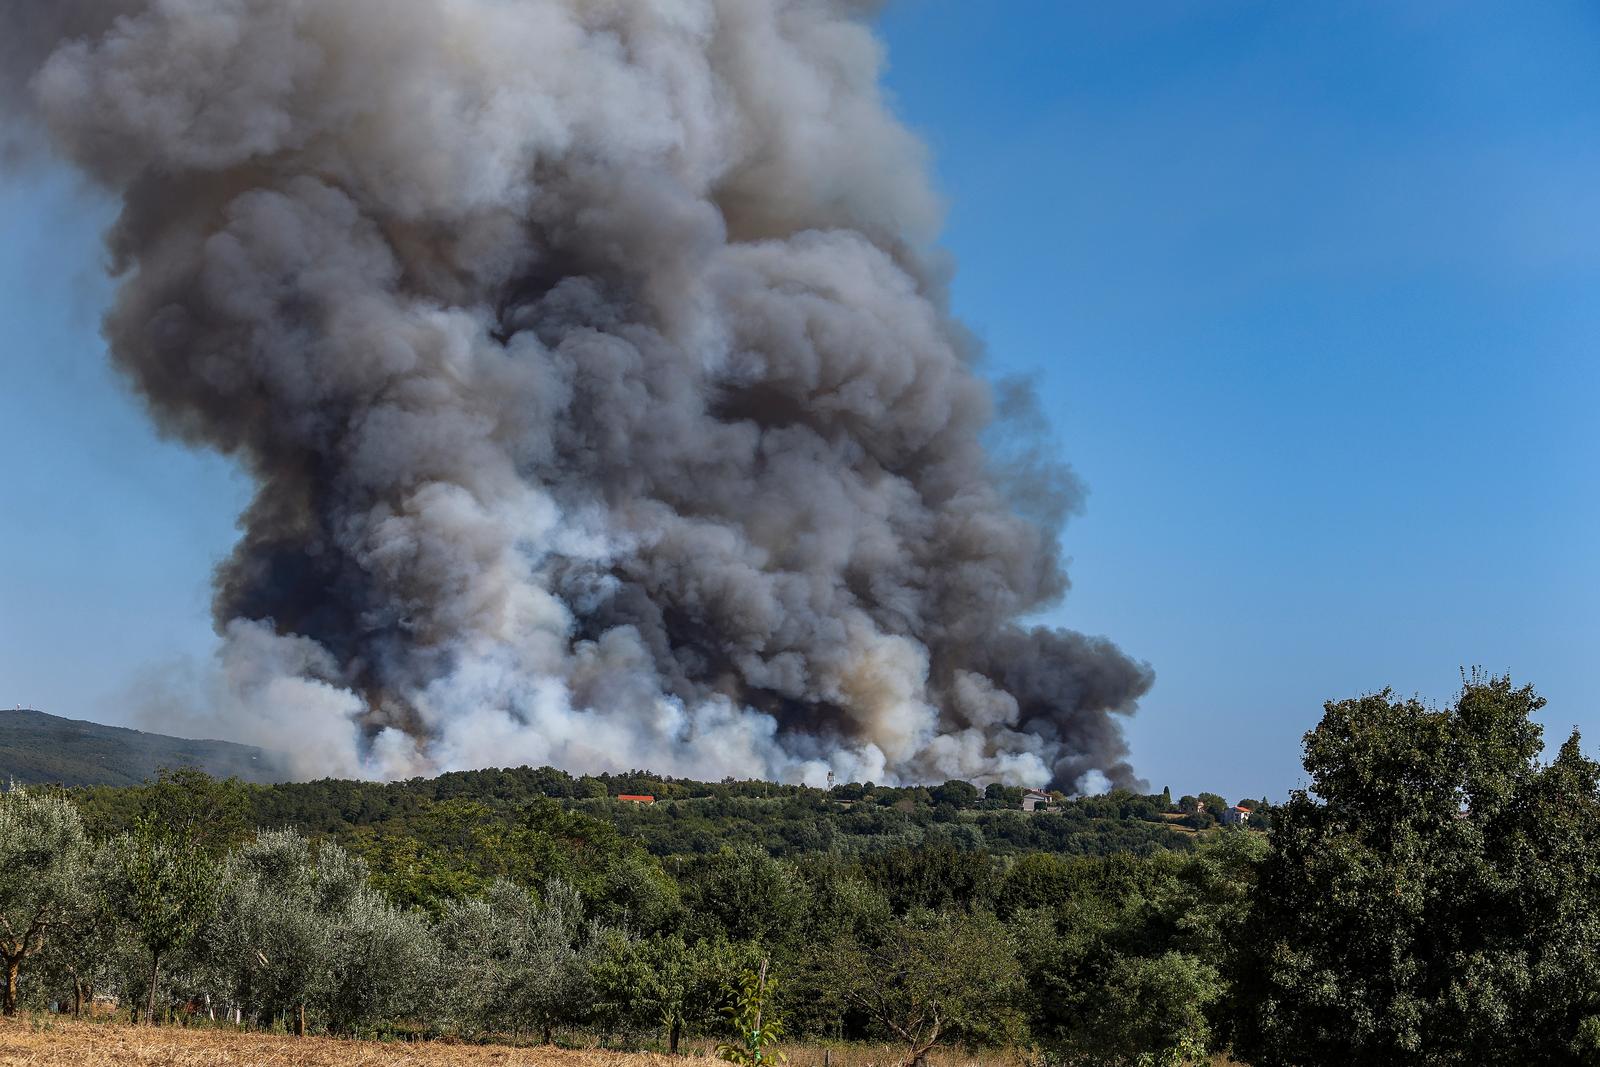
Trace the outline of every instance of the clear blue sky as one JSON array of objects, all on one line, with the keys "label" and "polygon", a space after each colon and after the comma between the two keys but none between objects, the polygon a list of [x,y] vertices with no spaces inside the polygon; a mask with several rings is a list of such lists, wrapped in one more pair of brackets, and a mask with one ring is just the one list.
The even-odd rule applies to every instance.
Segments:
[{"label": "clear blue sky", "polygon": [[[1600,748],[1600,678],[1590,666],[1600,645],[1600,441],[1594,422],[1600,383],[1600,10],[1588,4],[1073,4],[1050,0],[902,0],[882,18],[897,109],[927,139],[950,212],[946,241],[960,262],[955,303],[989,344],[994,372],[1035,376],[1064,455],[1092,486],[1088,509],[1066,533],[1075,589],[1054,620],[1113,637],[1157,667],[1159,683],[1130,729],[1136,767],[1157,787],[1279,797],[1300,782],[1299,739],[1328,699],[1386,686],[1443,700],[1472,663],[1534,681],[1552,701],[1544,719],[1555,734],[1579,724]],[[103,208],[86,207],[59,173],[4,177],[0,216],[0,701],[114,722],[118,695],[144,666],[208,652],[208,571],[228,545],[248,487],[220,461],[158,442],[105,367],[94,323],[109,288],[97,275]]]}]

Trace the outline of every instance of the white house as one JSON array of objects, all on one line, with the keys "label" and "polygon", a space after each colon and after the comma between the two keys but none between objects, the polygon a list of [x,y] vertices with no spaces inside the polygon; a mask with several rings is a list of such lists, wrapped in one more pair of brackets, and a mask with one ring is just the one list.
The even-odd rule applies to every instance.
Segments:
[{"label": "white house", "polygon": [[1225,810],[1222,822],[1226,825],[1247,825],[1252,813],[1251,809],[1236,805]]},{"label": "white house", "polygon": [[1021,803],[1022,810],[1026,812],[1032,812],[1041,807],[1048,809],[1052,803],[1052,799],[1049,793],[1033,789],[1029,789],[1024,792]]}]

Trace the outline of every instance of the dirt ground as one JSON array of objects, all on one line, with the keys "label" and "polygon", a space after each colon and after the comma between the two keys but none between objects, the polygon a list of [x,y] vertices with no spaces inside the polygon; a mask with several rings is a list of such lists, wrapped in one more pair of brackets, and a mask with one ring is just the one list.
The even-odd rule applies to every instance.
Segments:
[{"label": "dirt ground", "polygon": [[[533,1049],[439,1043],[409,1044],[293,1037],[209,1029],[170,1027],[147,1028],[108,1022],[76,1022],[49,1017],[0,1021],[0,1067],[308,1067],[564,1067],[687,1067],[694,1064],[714,1065],[709,1046],[692,1049],[684,1056],[592,1050]],[[858,1045],[829,1050],[830,1067],[899,1067],[899,1049]],[[978,1056],[952,1051],[936,1051],[929,1059],[930,1067],[1019,1067],[1019,1060],[1001,1053]],[[784,1045],[790,1067],[822,1067],[825,1052],[821,1047]]]}]

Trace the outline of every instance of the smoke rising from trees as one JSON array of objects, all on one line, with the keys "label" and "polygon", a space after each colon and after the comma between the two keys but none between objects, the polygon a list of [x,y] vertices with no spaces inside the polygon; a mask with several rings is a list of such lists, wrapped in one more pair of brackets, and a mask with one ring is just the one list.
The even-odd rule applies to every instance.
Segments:
[{"label": "smoke rising from trees", "polygon": [[36,130],[122,204],[107,244],[120,287],[103,325],[113,359],[169,435],[237,458],[258,485],[236,549],[216,574],[221,669],[207,703],[232,736],[299,753],[302,773],[385,774],[526,762],[713,775],[899,780],[960,778],[1060,785],[1132,781],[1117,716],[1131,711],[1153,675],[1106,640],[1019,623],[1066,592],[1056,534],[1079,489],[1007,428],[1022,425],[975,371],[978,349],[949,313],[923,148],[889,113],[877,88],[882,56],[860,3],[784,0],[18,0],[1,87]]}]

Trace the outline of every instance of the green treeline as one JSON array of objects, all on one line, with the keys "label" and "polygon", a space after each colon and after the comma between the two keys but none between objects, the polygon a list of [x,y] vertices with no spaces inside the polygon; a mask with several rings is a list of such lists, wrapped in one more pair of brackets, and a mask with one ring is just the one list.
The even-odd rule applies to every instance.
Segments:
[{"label": "green treeline", "polygon": [[[234,834],[259,826],[294,826],[314,834],[335,836],[346,845],[397,839],[449,844],[437,827],[515,820],[520,812],[552,800],[564,810],[609,822],[658,857],[709,855],[731,846],[752,845],[781,858],[823,852],[857,856],[936,844],[1000,855],[1042,851],[1089,855],[1192,847],[1194,842],[1162,817],[1179,809],[1168,798],[1118,791],[1106,795],[1059,801],[1051,819],[1033,819],[1021,810],[1022,789],[994,785],[981,794],[965,781],[931,787],[896,788],[852,783],[826,790],[756,781],[704,783],[640,774],[573,777],[550,767],[451,772],[435,778],[386,783],[334,780],[234,788],[226,800]],[[103,836],[126,829],[150,801],[150,788],[99,788],[73,791],[92,833]],[[649,795],[657,802],[648,806],[615,802],[618,795]],[[1203,811],[1200,825],[1215,825],[1223,800],[1207,793],[1218,812]]]},{"label": "green treeline", "polygon": [[[755,782],[695,783],[632,775],[574,779],[552,769],[474,772],[386,785],[333,781],[259,788],[178,771],[140,789],[15,790],[0,796],[0,963],[6,970],[5,1008],[81,1005],[111,996],[128,1017],[185,1014],[295,1032],[396,1033],[539,1042],[578,1028],[613,1045],[676,1046],[686,1033],[728,1037],[763,964],[784,1039],[887,1039],[904,1045],[908,1064],[936,1044],[1025,1046],[1044,1064],[1183,1064],[1222,1050],[1252,1064],[1600,1063],[1600,768],[1571,739],[1546,763],[1533,690],[1475,675],[1443,710],[1381,694],[1331,704],[1305,743],[1310,789],[1250,817],[1264,832],[1210,828],[1223,800],[1111,793],[1024,815],[1016,791],[951,783],[924,790],[845,785],[830,792]],[[618,794],[651,794],[654,806],[620,804]]]}]

